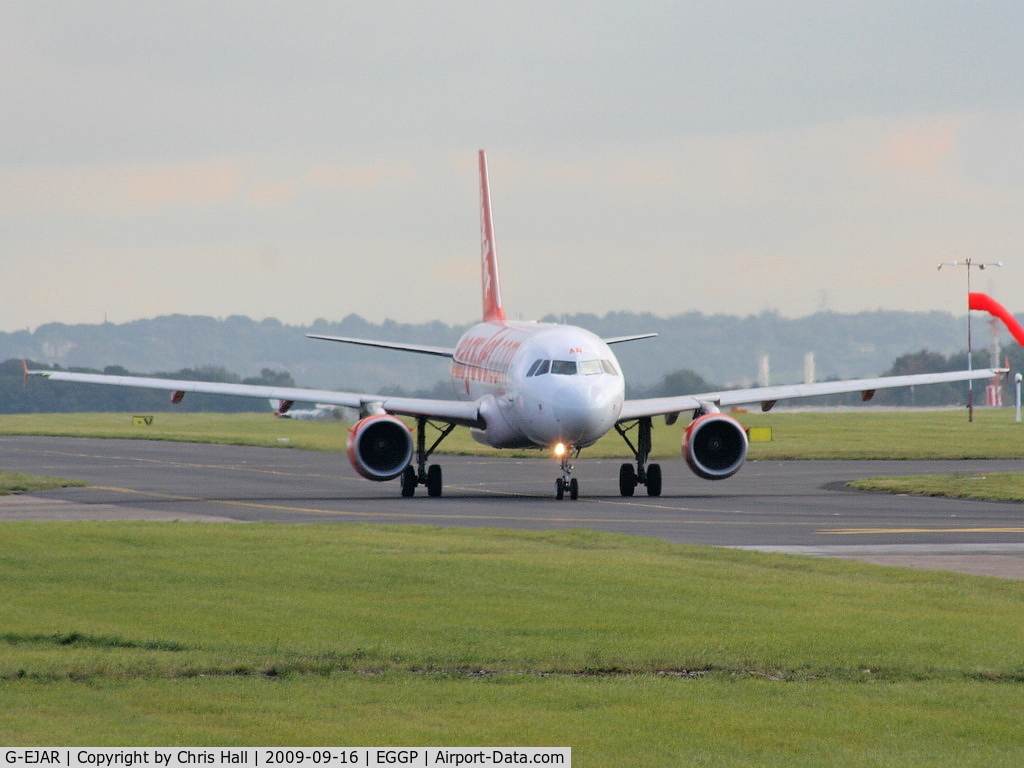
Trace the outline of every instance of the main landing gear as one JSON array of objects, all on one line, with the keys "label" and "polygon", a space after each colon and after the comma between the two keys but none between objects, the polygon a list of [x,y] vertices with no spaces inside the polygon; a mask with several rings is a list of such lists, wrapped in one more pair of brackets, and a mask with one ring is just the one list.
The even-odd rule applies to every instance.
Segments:
[{"label": "main landing gear", "polygon": [[574,468],[571,462],[571,458],[579,455],[579,449],[573,449],[560,443],[556,448],[556,455],[560,457],[562,477],[556,479],[556,499],[562,501],[567,491],[571,500],[578,500],[579,490],[578,480],[571,476]]},{"label": "main landing gear", "polygon": [[[632,425],[624,428],[618,424],[614,425],[616,430],[626,443],[636,459],[636,466],[627,463],[621,464],[619,478],[620,494],[624,497],[632,497],[638,485],[645,485],[649,496],[656,497],[661,495],[662,485],[662,472],[659,464],[647,464],[651,449],[651,435],[652,421],[650,417],[642,417]],[[637,443],[635,447],[627,433],[637,429]]]},{"label": "main landing gear", "polygon": [[[417,431],[416,468],[411,464],[405,468],[401,476],[401,496],[406,497],[412,497],[418,484],[426,485],[428,496],[433,497],[440,497],[442,493],[443,479],[441,466],[434,464],[427,466],[427,459],[455,427],[454,423],[440,425],[430,422],[424,417],[416,417]],[[440,434],[429,448],[426,448],[426,428],[428,424],[438,430]]]}]

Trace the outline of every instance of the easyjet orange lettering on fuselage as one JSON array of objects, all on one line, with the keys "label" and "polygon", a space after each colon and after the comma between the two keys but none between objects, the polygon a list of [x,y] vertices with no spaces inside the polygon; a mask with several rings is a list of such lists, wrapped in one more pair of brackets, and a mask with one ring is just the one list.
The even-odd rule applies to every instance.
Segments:
[{"label": "easyjet orange lettering on fuselage", "polygon": [[[509,371],[528,334],[513,326],[504,324],[484,323],[475,327],[461,339],[453,355],[451,366],[451,379],[464,384],[457,389],[478,396],[484,394],[503,395],[508,388]],[[476,384],[485,386],[476,388]]]}]

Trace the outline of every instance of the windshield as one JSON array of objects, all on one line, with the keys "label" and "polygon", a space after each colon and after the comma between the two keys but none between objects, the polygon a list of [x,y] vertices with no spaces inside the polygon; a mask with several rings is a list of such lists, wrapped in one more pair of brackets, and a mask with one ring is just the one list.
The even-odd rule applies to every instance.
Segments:
[{"label": "windshield", "polygon": [[550,373],[557,375],[588,375],[606,374],[614,376],[620,375],[611,360],[600,359],[581,361],[554,360],[538,359],[529,367],[526,376],[531,377],[544,375]]},{"label": "windshield", "polygon": [[554,360],[551,364],[551,373],[558,375],[575,375],[577,372],[577,365],[575,361],[566,361]]}]

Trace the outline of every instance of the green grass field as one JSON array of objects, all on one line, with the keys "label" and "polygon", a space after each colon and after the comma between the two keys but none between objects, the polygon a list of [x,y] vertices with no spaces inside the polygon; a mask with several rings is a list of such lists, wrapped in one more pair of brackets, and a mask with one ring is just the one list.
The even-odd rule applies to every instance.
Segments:
[{"label": "green grass field", "polygon": [[0,471],[0,496],[15,493],[25,493],[59,487],[81,486],[86,485],[84,481],[50,477],[30,475],[22,473],[13,473]]},{"label": "green grass field", "polygon": [[[1012,409],[976,410],[974,423],[968,423],[965,410],[875,411],[738,413],[733,415],[746,427],[771,427],[772,442],[750,444],[751,459],[926,459],[1015,458],[1024,456],[1024,425],[1014,422]],[[267,414],[156,413],[150,425],[133,424],[132,414],[96,413],[88,414],[48,414],[0,415],[0,435],[57,435],[212,442],[336,451],[344,450],[347,425],[337,422],[276,419]],[[654,433],[654,455],[660,459],[679,458],[683,423],[668,427],[656,419]],[[443,445],[443,452],[455,454],[512,454],[487,448],[472,440],[467,429],[456,429]],[[584,452],[584,457],[628,457],[628,451],[618,434],[612,433]],[[520,455],[537,456],[539,451],[525,451]]]},{"label": "green grass field", "polygon": [[[660,541],[578,531],[535,533],[417,527],[5,522],[0,527],[0,734],[1,745],[346,745],[571,746],[578,765],[841,766],[1015,766],[1024,762],[1024,737],[1019,712],[1024,700],[1024,582],[678,545]],[[1008,412],[979,412],[971,426],[961,411],[923,414],[760,414],[740,417],[747,426],[772,426],[774,442],[751,445],[752,458],[893,456],[896,441],[912,456],[1014,455],[1024,432]],[[342,425],[275,420],[265,416],[157,415],[151,427],[133,426],[129,415],[0,417],[0,434],[60,433],[207,440],[339,450],[346,434]],[[656,429],[660,456],[677,456],[678,427]],[[624,455],[615,443],[604,443],[588,455]],[[452,450],[476,449],[467,434]]]},{"label": "green grass field", "polygon": [[660,541],[576,531],[540,533],[346,525],[304,526],[123,523],[5,523],[0,528],[0,739],[4,745],[544,745],[573,747],[576,764],[592,766],[735,765],[1016,765],[1024,756],[1019,710],[1024,692],[1024,583],[678,545]]},{"label": "green grass field", "polygon": [[1024,502],[1024,472],[1018,473],[966,473],[926,476],[872,477],[849,482],[848,486],[856,490],[879,491],[891,493],[949,497],[980,500],[1016,502]]}]

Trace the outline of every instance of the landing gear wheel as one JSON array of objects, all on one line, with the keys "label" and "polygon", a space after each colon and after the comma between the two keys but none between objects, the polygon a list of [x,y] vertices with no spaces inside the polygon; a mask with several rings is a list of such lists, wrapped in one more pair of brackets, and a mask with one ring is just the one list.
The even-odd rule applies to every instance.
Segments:
[{"label": "landing gear wheel", "polygon": [[[427,465],[427,461],[434,451],[456,426],[450,423],[439,425],[429,421],[424,417],[418,417],[416,421],[416,455],[414,463],[404,470],[401,477],[402,487],[402,496],[413,496],[417,485],[424,484],[430,497],[440,497],[442,493],[442,471],[439,465]],[[429,424],[441,433],[428,449],[426,442],[426,428]]]},{"label": "landing gear wheel", "polygon": [[652,497],[657,497],[661,495],[662,487],[662,474],[660,464],[650,464],[647,469],[646,486],[648,495]]},{"label": "landing gear wheel", "polygon": [[570,446],[568,447],[562,446],[560,465],[561,471],[561,477],[556,480],[556,500],[562,500],[567,490],[571,499],[575,501],[578,497],[579,488],[578,481],[572,475],[574,467],[571,461],[573,457],[579,455],[579,449]]},{"label": "landing gear wheel", "polygon": [[440,497],[442,494],[442,468],[438,465],[429,465],[427,473],[427,478],[426,483],[429,497]]},{"label": "landing gear wheel", "polygon": [[418,481],[415,469],[409,464],[404,470],[401,476],[401,493],[402,497],[410,497],[414,496]]},{"label": "landing gear wheel", "polygon": [[[662,487],[662,474],[660,464],[647,464],[652,448],[651,434],[652,430],[652,417],[641,417],[630,426],[624,427],[619,424],[613,425],[632,452],[636,460],[635,466],[628,464],[621,464],[619,479],[620,492],[623,497],[630,497],[634,496],[636,485],[645,484],[649,496],[655,497],[661,495]],[[636,445],[631,441],[628,432],[637,429]]]},{"label": "landing gear wheel", "polygon": [[619,479],[619,483],[620,495],[624,497],[633,497],[637,482],[637,476],[634,467],[630,464],[623,464],[620,466]]}]

